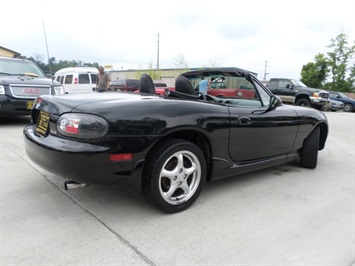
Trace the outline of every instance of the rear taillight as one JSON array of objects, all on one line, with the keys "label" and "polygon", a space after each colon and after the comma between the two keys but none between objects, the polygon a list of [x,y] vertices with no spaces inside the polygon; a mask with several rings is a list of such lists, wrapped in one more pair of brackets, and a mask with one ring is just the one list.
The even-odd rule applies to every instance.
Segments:
[{"label": "rear taillight", "polygon": [[57,124],[57,128],[59,133],[65,136],[81,139],[97,139],[102,137],[106,135],[108,131],[108,124],[106,120],[100,117],[92,115],[84,114],[79,114],[69,113],[63,115],[58,119]]}]

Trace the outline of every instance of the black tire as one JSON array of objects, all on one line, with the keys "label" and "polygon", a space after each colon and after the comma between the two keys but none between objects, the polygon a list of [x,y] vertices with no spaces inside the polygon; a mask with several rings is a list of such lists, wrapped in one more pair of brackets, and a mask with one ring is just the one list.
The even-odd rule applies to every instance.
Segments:
[{"label": "black tire", "polygon": [[196,200],[201,192],[206,180],[207,165],[205,157],[202,151],[194,144],[188,141],[180,139],[168,139],[158,145],[147,160],[144,170],[143,191],[148,200],[162,211],[168,213],[174,213],[182,211],[190,207]]},{"label": "black tire", "polygon": [[320,128],[316,127],[309,135],[304,141],[301,153],[300,165],[305,168],[314,169],[316,168],[317,164],[319,146],[320,132]]},{"label": "black tire", "polygon": [[311,103],[310,100],[309,100],[305,98],[300,98],[302,99],[298,99],[295,104],[298,106],[309,107],[311,107]]},{"label": "black tire", "polygon": [[347,103],[347,104],[344,105],[343,110],[346,112],[352,112],[353,110],[353,106],[352,105]]}]

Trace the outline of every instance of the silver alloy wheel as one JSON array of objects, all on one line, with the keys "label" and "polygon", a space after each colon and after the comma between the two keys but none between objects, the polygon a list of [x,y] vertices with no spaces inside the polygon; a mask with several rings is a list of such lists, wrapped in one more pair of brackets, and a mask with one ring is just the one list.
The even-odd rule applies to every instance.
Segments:
[{"label": "silver alloy wheel", "polygon": [[198,188],[201,178],[201,165],[196,155],[189,151],[183,150],[175,153],[166,160],[160,172],[159,179],[159,190],[163,199],[168,203],[173,205],[177,205],[187,201],[192,197]]}]

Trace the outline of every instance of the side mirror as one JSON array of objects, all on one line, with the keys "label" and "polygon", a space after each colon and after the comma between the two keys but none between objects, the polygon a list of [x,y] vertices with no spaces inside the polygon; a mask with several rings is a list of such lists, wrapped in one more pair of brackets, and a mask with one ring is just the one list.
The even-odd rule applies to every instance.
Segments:
[{"label": "side mirror", "polygon": [[263,114],[276,109],[277,107],[282,106],[282,99],[275,95],[272,95],[270,98],[269,105],[267,109],[265,110],[256,110],[252,113],[255,114]]},{"label": "side mirror", "polygon": [[270,99],[269,107],[268,110],[273,110],[280,106],[282,106],[282,102],[281,98],[275,95],[272,95]]},{"label": "side mirror", "polygon": [[292,90],[293,89],[293,85],[292,85],[289,83],[287,83],[286,86],[287,89],[291,89]]}]

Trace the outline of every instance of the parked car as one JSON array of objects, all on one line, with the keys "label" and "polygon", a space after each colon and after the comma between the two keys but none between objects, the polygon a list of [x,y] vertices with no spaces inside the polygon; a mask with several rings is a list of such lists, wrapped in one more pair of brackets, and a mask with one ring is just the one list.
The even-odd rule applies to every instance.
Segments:
[{"label": "parked car", "polygon": [[300,106],[311,107],[316,109],[321,110],[329,105],[330,101],[328,92],[321,89],[309,87],[301,81],[296,79],[284,78],[271,78],[268,82],[268,87],[271,92],[281,98],[283,102],[293,104]]},{"label": "parked car", "polygon": [[342,102],[330,99],[330,103],[326,106],[324,106],[322,110],[325,111],[331,111],[335,112],[341,110],[343,110],[344,106],[344,104]]},{"label": "parked car", "polygon": [[[243,79],[236,79],[232,77],[221,77],[213,75],[209,78],[209,84],[207,94],[213,96],[217,97],[238,98],[245,99],[247,98],[252,100],[255,96],[253,89],[249,88],[246,84]],[[196,91],[199,92],[199,82],[202,78],[200,76],[196,76],[191,80]],[[246,70],[241,70],[244,71]]]},{"label": "parked car", "polygon": [[343,110],[346,112],[350,112],[355,111],[355,99],[352,98],[340,92],[334,91],[329,91],[329,97],[330,99],[342,102],[344,105]]},{"label": "parked car", "polygon": [[94,92],[96,87],[97,77],[99,72],[97,68],[94,67],[79,66],[73,67],[63,68],[57,71],[54,76],[54,79],[59,82],[64,86],[66,93],[87,93]]},{"label": "parked car", "polygon": [[165,92],[168,87],[166,83],[160,80],[153,80],[154,85],[156,93],[160,95],[164,95]]},{"label": "parked car", "polygon": [[168,88],[167,84],[164,82],[160,80],[153,80],[154,86],[156,88],[160,88],[164,89]]},{"label": "parked car", "polygon": [[[96,184],[125,187],[131,191],[142,192],[152,204],[164,212],[173,213],[185,210],[197,200],[206,181],[212,181],[297,160],[302,167],[313,169],[317,166],[318,151],[324,149],[328,133],[328,124],[326,116],[318,110],[303,107],[283,105],[281,99],[275,96],[251,73],[235,68],[218,68],[184,73],[176,79],[175,91],[168,91],[163,95],[156,95],[152,79],[147,75],[142,75],[140,82],[140,93],[116,92],[107,92],[99,94],[66,95],[62,97],[54,96],[42,96],[37,99],[31,113],[32,123],[24,128],[24,141],[28,156],[41,167],[60,176],[71,179],[65,182],[66,188]],[[193,84],[198,76],[208,78],[212,76],[235,78],[235,82],[242,82],[253,91],[256,97],[252,99],[222,98],[196,93]]]},{"label": "parked car", "polygon": [[121,83],[117,80],[113,81],[111,81],[110,84],[109,89],[115,91],[121,91],[119,88],[119,84]]},{"label": "parked car", "polygon": [[4,57],[0,57],[0,116],[12,116],[29,115],[33,105],[34,101],[38,96],[46,94],[51,95],[63,95],[65,91],[62,85],[58,82],[54,81],[43,72],[34,62],[27,60]]},{"label": "parked car", "polygon": [[137,91],[139,88],[139,79],[124,79],[120,80],[115,80],[110,82],[110,90],[119,91]]}]

